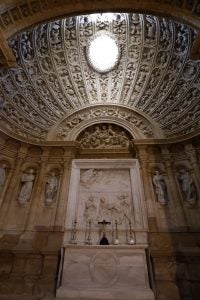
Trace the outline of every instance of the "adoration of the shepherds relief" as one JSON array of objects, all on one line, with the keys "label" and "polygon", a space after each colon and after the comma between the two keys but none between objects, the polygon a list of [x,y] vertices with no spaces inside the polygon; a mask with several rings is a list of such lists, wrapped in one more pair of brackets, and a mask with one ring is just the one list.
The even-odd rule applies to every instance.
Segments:
[{"label": "adoration of the shepherds relief", "polygon": [[82,148],[94,149],[95,148],[121,148],[128,147],[129,145],[129,141],[131,138],[130,134],[123,129],[119,126],[112,124],[99,124],[97,125],[91,126],[86,129],[77,140],[80,142]]},{"label": "adoration of the shepherds relief", "polygon": [[89,169],[85,170],[81,170],[81,175],[79,195],[79,204],[77,216],[79,221],[85,223],[91,221],[93,225],[98,224],[98,222],[104,220],[109,221],[113,223],[117,222],[117,223],[122,225],[130,222],[134,223],[133,205],[132,200],[130,180],[130,175],[128,170],[118,170]]}]

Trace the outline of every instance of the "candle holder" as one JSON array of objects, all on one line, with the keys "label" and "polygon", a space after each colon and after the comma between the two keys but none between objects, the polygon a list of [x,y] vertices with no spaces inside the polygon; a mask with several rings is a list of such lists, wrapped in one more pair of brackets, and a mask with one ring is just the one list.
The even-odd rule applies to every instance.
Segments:
[{"label": "candle holder", "polygon": [[73,244],[77,244],[76,237],[76,225],[77,223],[76,218],[73,223],[73,227],[71,233],[71,238],[70,243]]},{"label": "candle holder", "polygon": [[91,220],[89,220],[88,225],[88,235],[85,242],[86,244],[91,245],[92,244],[91,235]]},{"label": "candle holder", "polygon": [[130,221],[129,222],[129,239],[128,244],[130,245],[134,245],[136,242],[135,238],[135,234],[132,229],[132,225]]},{"label": "candle holder", "polygon": [[119,244],[118,233],[118,224],[116,220],[115,221],[115,238],[114,245],[118,245]]}]

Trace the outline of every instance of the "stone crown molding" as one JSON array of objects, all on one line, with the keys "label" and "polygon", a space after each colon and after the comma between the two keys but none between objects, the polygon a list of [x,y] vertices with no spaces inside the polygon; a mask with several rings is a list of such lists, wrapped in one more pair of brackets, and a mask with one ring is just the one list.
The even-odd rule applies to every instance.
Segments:
[{"label": "stone crown molding", "polygon": [[157,138],[164,138],[164,134],[157,124],[152,120],[144,114],[142,114],[137,111],[124,106],[106,105],[95,105],[76,111],[66,118],[57,126],[49,133],[48,139],[57,141],[61,140],[75,141],[78,136],[83,130],[92,125],[102,123],[110,123],[118,125],[122,127],[128,131],[134,139]]}]

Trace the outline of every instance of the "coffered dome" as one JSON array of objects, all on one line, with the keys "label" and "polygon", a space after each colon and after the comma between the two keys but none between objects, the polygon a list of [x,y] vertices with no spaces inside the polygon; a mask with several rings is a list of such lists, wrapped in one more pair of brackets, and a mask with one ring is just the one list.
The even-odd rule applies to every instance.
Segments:
[{"label": "coffered dome", "polygon": [[[136,129],[142,134],[135,134],[135,138],[156,138],[183,137],[199,133],[200,123],[200,106],[199,95],[200,83],[199,68],[200,62],[189,60],[189,53],[196,33],[193,29],[185,25],[176,23],[170,20],[149,15],[118,13],[106,13],[102,14],[94,14],[67,18],[39,25],[12,37],[9,42],[17,60],[19,68],[13,69],[4,69],[0,71],[0,95],[1,109],[0,114],[1,130],[13,136],[30,141],[61,140],[75,139],[81,128],[99,122],[110,122],[125,126],[130,131]],[[112,67],[103,72],[99,71],[88,58],[87,51],[91,42],[97,36],[104,33],[115,41],[119,51]],[[72,129],[74,134],[69,135]],[[107,42],[104,47],[108,47]]]}]

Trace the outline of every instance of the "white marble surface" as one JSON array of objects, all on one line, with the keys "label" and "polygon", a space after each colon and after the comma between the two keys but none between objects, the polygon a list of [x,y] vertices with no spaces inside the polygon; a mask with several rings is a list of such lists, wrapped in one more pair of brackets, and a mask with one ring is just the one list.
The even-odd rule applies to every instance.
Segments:
[{"label": "white marble surface", "polygon": [[141,247],[121,246],[85,246],[69,245],[65,247],[64,261],[62,273],[62,280],[61,285],[57,290],[56,298],[61,299],[71,299],[98,300],[102,299],[139,300],[151,300],[155,299],[152,291],[149,286],[145,249]]},{"label": "white marble surface", "polygon": [[146,210],[144,198],[143,188],[140,175],[139,164],[137,159],[75,159],[72,164],[71,176],[65,225],[65,231],[64,244],[69,244],[71,237],[71,230],[75,219],[77,223],[76,228],[77,242],[81,244],[85,244],[85,231],[89,220],[91,220],[91,234],[93,244],[98,244],[102,234],[102,229],[97,222],[105,220],[112,223],[106,228],[110,243],[113,243],[113,235],[115,231],[115,221],[118,221],[118,229],[121,243],[126,244],[128,239],[127,234],[129,227],[129,222],[131,222],[132,228],[135,232],[140,232],[140,240],[143,233],[147,231],[147,223]]}]

